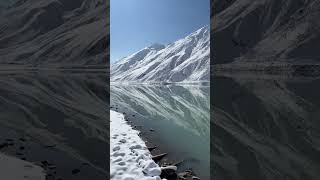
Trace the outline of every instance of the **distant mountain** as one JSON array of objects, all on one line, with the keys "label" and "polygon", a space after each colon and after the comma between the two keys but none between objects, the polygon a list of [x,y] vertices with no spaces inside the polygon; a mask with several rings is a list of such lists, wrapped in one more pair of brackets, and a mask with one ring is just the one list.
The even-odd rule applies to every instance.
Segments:
[{"label": "distant mountain", "polygon": [[265,63],[296,64],[316,64],[320,63],[320,52],[318,47],[320,46],[320,23],[319,19],[320,15],[320,1],[316,0],[261,0],[257,1],[247,0],[217,0],[212,2],[211,27],[211,35],[214,39],[213,52],[213,61],[215,64],[238,63],[248,64],[257,63]]},{"label": "distant mountain", "polygon": [[107,13],[109,8],[109,1],[99,0],[20,0],[13,4],[0,15],[0,64],[17,64],[37,66],[61,66],[68,65],[72,66],[85,65],[107,65],[109,58],[109,14]]},{"label": "distant mountain", "polygon": [[155,44],[145,48],[129,56],[122,59],[111,65],[111,81],[124,82],[190,82],[209,81],[210,69],[209,67],[210,63],[210,40],[209,27],[205,26],[184,38],[165,46],[159,44]]}]

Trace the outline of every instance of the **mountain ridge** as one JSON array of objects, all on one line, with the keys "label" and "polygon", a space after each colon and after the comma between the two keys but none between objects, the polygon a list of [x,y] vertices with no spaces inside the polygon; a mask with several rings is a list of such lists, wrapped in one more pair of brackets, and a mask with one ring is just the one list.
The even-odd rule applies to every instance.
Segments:
[{"label": "mountain ridge", "polygon": [[[211,36],[215,38],[213,64],[235,64],[239,63],[246,64],[278,62],[289,64],[298,63],[319,64],[320,54],[316,47],[319,45],[320,31],[320,24],[317,17],[319,17],[320,2],[316,0],[263,0],[259,1],[241,0],[232,0],[228,1],[216,0],[211,5]],[[314,60],[311,63],[310,59]]]},{"label": "mountain ridge", "polygon": [[206,82],[209,81],[210,45],[210,41],[209,26],[207,25],[203,27],[185,37],[167,45],[157,45],[157,48],[152,48],[152,45],[142,49],[116,62],[111,65],[111,81],[116,82],[198,82],[202,81]]},{"label": "mountain ridge", "polygon": [[43,66],[47,67],[54,66],[60,67],[75,66],[86,66],[90,65],[107,66],[109,62],[109,14],[106,13],[109,7],[108,1],[96,0],[80,0],[76,2],[69,0],[23,0],[13,4],[0,14],[0,63],[4,64],[25,65],[35,67],[39,67]]}]

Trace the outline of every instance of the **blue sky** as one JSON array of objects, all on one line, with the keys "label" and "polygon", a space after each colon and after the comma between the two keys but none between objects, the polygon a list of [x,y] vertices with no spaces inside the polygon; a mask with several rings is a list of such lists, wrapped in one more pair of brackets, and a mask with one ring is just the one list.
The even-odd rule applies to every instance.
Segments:
[{"label": "blue sky", "polygon": [[210,7],[209,0],[110,0],[110,20],[111,40],[110,55],[111,63],[154,43],[168,44],[185,36],[208,24],[210,20]]}]

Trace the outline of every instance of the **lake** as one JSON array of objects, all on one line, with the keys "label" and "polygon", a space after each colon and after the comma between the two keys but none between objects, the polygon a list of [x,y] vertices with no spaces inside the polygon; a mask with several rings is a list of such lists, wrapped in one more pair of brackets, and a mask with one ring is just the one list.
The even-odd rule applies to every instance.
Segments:
[{"label": "lake", "polygon": [[0,148],[1,152],[35,163],[47,169],[47,179],[71,179],[83,180],[94,179],[96,180],[109,178],[109,162],[108,164],[109,150],[108,144],[109,142],[109,114],[107,94],[106,76],[105,73],[64,73],[51,71],[53,72],[8,72],[0,74],[0,144],[4,143],[9,140],[13,142],[11,146]]},{"label": "lake", "polygon": [[320,79],[315,77],[295,77],[283,75],[230,74],[223,76],[218,76],[211,78],[214,83],[212,100],[211,143],[211,163],[213,179],[226,180],[282,180],[286,179],[295,180],[317,180],[320,176],[320,123],[319,119],[320,115]]},{"label": "lake", "polygon": [[[212,179],[233,180],[260,180],[287,179],[298,180],[302,179],[317,180],[320,175],[320,95],[320,78],[310,77],[264,76],[256,75],[214,76],[211,95],[208,86],[178,86],[114,85],[110,87],[112,109],[124,112],[131,123],[142,132],[142,137],[151,145],[156,145],[160,148],[152,153],[159,153],[164,152],[168,153],[167,162],[184,160],[178,170],[192,168],[201,179],[208,179],[211,166]],[[16,157],[40,164],[44,161],[54,164],[56,168],[49,171],[51,177],[66,179],[105,179],[109,173],[109,164],[107,160],[109,156],[109,130],[108,83],[105,74],[95,73],[9,73],[0,74],[0,145],[10,138],[15,142],[12,146],[1,148],[0,151]],[[73,174],[74,170],[81,170]]]},{"label": "lake", "polygon": [[111,108],[114,110],[125,114],[127,118],[141,133],[142,138],[146,140],[148,145],[155,145],[159,147],[158,151],[152,152],[153,154],[162,153],[168,153],[164,160],[170,162],[178,162],[183,160],[182,164],[178,167],[178,171],[183,171],[190,168],[195,172],[197,176],[204,180],[210,180],[210,94],[210,90],[209,86],[202,86],[192,85],[188,86],[164,85],[116,85],[112,84],[110,88]]}]

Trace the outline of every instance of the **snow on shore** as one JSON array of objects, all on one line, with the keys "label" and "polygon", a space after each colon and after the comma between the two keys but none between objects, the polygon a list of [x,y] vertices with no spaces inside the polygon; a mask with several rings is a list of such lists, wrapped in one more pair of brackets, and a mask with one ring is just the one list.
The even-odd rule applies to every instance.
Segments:
[{"label": "snow on shore", "polygon": [[0,153],[0,174],[1,178],[0,179],[9,180],[21,180],[25,179],[32,180],[44,180],[46,179],[44,170],[40,167],[33,164],[29,162],[21,160],[17,158],[13,157]]},{"label": "snow on shore", "polygon": [[131,127],[125,120],[123,115],[119,113],[114,111],[110,111],[110,170],[110,178],[113,180],[160,180],[161,168],[152,160],[151,155],[146,146],[144,142],[139,136],[139,132]]}]

